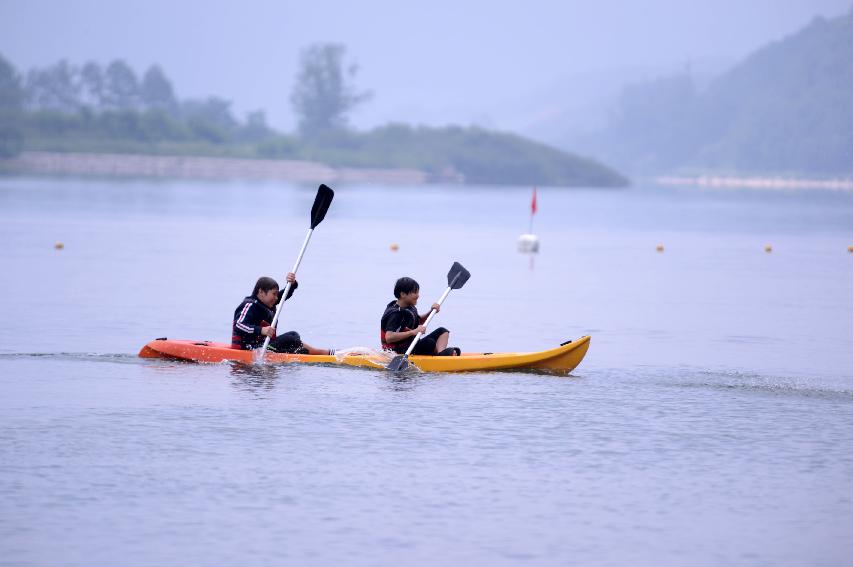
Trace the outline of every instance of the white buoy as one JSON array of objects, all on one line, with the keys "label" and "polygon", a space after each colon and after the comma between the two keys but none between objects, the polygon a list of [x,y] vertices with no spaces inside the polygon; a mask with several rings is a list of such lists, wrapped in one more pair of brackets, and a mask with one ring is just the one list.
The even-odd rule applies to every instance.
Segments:
[{"label": "white buoy", "polygon": [[539,238],[533,234],[521,234],[517,241],[518,247],[518,251],[522,253],[538,253],[539,249]]},{"label": "white buoy", "polygon": [[537,205],[537,191],[535,186],[532,191],[530,222],[528,232],[519,236],[517,243],[519,253],[538,253],[539,249],[539,239],[533,232],[533,220],[538,208]]}]

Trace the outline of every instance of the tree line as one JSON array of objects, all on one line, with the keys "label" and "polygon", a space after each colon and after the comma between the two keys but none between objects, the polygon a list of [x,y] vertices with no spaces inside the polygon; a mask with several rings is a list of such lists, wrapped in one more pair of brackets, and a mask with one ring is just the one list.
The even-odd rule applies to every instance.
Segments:
[{"label": "tree line", "polygon": [[140,76],[123,60],[115,60],[104,66],[90,61],[79,67],[63,60],[45,68],[30,69],[26,74],[19,74],[9,61],[0,56],[0,112],[2,116],[0,151],[5,156],[13,155],[22,149],[25,139],[31,139],[36,144],[53,143],[85,146],[101,140],[106,143],[122,140],[144,143],[169,142],[198,142],[216,144],[259,141],[268,138],[273,134],[262,111],[250,113],[242,123],[234,117],[230,101],[217,97],[183,100],[177,98],[172,82],[158,65],[152,65]]},{"label": "tree line", "polygon": [[0,54],[0,157],[12,157],[24,149],[55,151],[150,153],[317,160],[334,166],[375,167],[407,167],[421,169],[439,179],[464,179],[474,183],[615,186],[627,184],[627,180],[601,164],[509,134],[462,127],[432,128],[395,124],[360,133],[349,128],[349,116],[373,95],[354,86],[358,67],[348,62],[343,45],[323,43],[304,48],[290,100],[299,123],[295,134],[281,133],[269,127],[263,111],[250,112],[243,121],[234,116],[230,101],[217,97],[180,100],[171,81],[159,65],[152,65],[140,76],[125,62],[117,59],[104,66],[92,61],[79,66],[63,60],[45,68],[20,73]]}]

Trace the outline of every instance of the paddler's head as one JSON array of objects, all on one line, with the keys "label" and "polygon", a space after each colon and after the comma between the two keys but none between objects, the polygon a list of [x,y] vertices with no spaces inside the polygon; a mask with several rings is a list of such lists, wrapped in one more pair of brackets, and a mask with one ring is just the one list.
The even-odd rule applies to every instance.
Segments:
[{"label": "paddler's head", "polygon": [[397,280],[394,289],[394,294],[398,301],[396,302],[402,307],[406,307],[416,305],[419,297],[419,286],[418,282],[411,278],[407,277],[402,277]]},{"label": "paddler's head", "polygon": [[257,281],[252,295],[258,298],[259,301],[271,309],[276,305],[278,299],[279,287],[278,283],[273,278],[264,276],[266,277],[260,277]]}]

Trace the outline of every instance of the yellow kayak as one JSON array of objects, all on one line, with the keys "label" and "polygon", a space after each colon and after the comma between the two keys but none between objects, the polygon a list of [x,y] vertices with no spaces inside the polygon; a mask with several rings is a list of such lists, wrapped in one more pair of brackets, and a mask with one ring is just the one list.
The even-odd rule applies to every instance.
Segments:
[{"label": "yellow kayak", "polygon": [[[589,347],[590,337],[584,336],[574,341],[569,341],[549,350],[524,353],[464,353],[460,356],[410,356],[408,361],[422,371],[431,372],[450,372],[531,369],[559,372],[568,372],[577,367],[584,357]],[[225,361],[254,362],[254,351],[234,349],[228,344],[203,341],[157,339],[148,343],[141,349],[139,356],[145,358],[163,358],[199,362],[216,363]],[[316,355],[288,354],[268,352],[265,359],[268,363],[312,363],[345,365],[380,369],[384,368],[392,358],[381,353],[341,353],[337,355]]]}]

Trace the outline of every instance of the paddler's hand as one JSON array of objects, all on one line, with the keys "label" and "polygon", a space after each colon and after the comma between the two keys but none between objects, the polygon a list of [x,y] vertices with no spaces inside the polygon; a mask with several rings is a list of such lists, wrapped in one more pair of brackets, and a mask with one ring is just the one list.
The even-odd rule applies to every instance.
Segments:
[{"label": "paddler's hand", "polygon": [[418,334],[417,333],[425,334],[425,331],[426,329],[424,325],[419,325],[417,328],[413,329],[414,333],[413,337],[414,336]]},{"label": "paddler's hand", "polygon": [[266,336],[267,336],[271,339],[274,339],[276,337],[276,333],[275,329],[271,326],[261,327],[261,335]]},{"label": "paddler's hand", "polygon": [[432,308],[437,314],[440,310],[440,306],[437,302],[432,305]]},{"label": "paddler's hand", "polygon": [[286,281],[290,283],[295,283],[296,281],[296,277],[294,273],[292,272],[288,272],[286,276]]}]

